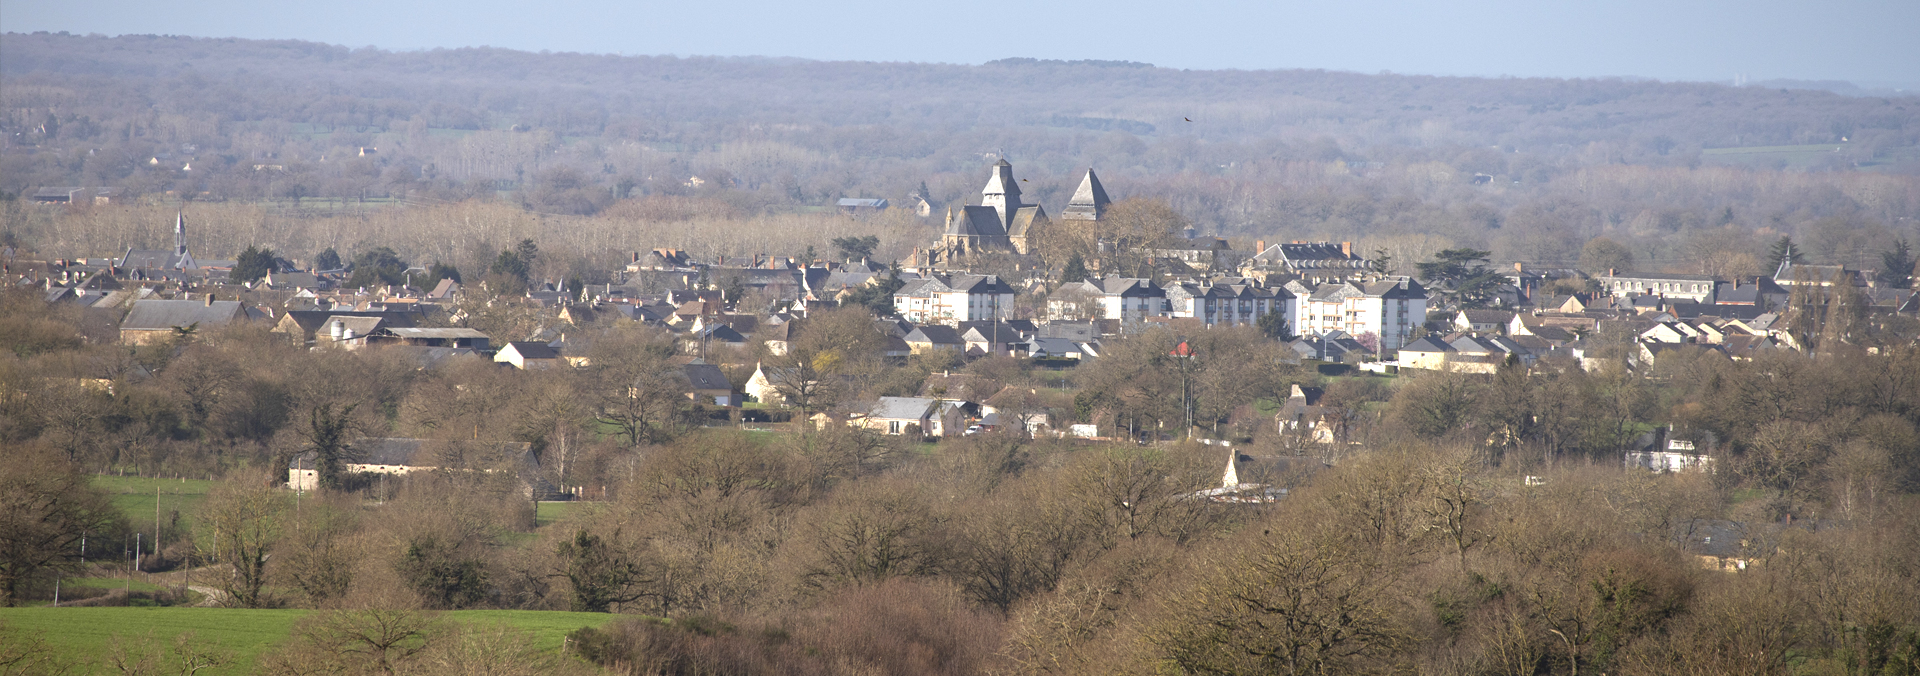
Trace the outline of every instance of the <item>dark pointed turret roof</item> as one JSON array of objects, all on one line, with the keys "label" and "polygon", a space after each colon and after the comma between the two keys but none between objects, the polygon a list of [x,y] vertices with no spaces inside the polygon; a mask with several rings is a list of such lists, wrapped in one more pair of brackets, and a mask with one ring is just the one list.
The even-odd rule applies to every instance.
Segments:
[{"label": "dark pointed turret roof", "polygon": [[1060,217],[1064,219],[1077,220],[1100,220],[1111,201],[1092,168],[1090,168]]}]

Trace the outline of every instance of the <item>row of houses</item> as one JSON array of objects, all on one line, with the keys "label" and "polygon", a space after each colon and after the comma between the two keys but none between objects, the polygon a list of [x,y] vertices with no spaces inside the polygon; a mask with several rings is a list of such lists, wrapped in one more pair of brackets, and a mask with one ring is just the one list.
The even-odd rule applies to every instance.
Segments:
[{"label": "row of houses", "polygon": [[1055,318],[1093,317],[1131,324],[1146,323],[1157,317],[1194,320],[1201,326],[1257,326],[1269,315],[1281,315],[1280,325],[1296,336],[1319,337],[1339,332],[1350,336],[1367,335],[1378,336],[1384,349],[1398,349],[1427,318],[1429,295],[1422,285],[1408,277],[1388,277],[1370,281],[1331,281],[1315,284],[1296,278],[1274,287],[1252,278],[1232,277],[1161,285],[1149,279],[1109,277],[1061,285],[1048,299],[1048,313]]}]

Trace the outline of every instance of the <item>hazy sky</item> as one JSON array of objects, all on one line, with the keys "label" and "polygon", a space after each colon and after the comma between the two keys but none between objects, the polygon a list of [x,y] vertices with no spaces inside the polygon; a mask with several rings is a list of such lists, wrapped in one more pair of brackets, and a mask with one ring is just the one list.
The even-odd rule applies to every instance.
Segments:
[{"label": "hazy sky", "polygon": [[109,34],[148,33],[219,37],[288,38],[399,50],[486,45],[519,49],[634,54],[793,56],[818,59],[976,63],[1007,57],[1134,60],[1181,68],[1303,68],[1483,76],[1631,76],[1693,80],[1728,80],[1734,77],[1850,80],[1862,84],[1920,84],[1920,0],[1339,0],[1226,3],[1134,0],[1010,2],[941,0],[805,2],[774,0],[641,1],[631,0],[463,1],[357,0],[290,2],[283,0],[190,0],[179,5],[149,0],[0,0],[0,30]]}]

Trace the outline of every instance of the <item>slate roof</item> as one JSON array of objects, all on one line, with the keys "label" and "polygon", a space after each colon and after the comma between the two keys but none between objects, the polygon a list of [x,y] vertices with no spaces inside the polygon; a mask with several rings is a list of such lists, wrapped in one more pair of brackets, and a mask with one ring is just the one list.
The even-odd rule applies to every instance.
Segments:
[{"label": "slate roof", "polygon": [[432,368],[455,359],[478,355],[473,349],[468,348],[402,345],[392,345],[382,349],[412,358],[420,368]]},{"label": "slate roof", "polygon": [[928,417],[943,409],[959,405],[951,400],[917,397],[879,397],[869,413],[869,418],[917,420]]},{"label": "slate roof", "polygon": [[403,327],[382,327],[385,333],[401,338],[416,339],[489,339],[486,334],[475,329],[467,328],[425,328]]},{"label": "slate roof", "polygon": [[1062,211],[1061,218],[1065,220],[1100,220],[1111,201],[1094,171],[1090,168],[1068,203],[1066,209]]},{"label": "slate roof", "polygon": [[240,301],[215,301],[210,305],[200,300],[139,300],[134,303],[132,309],[121,325],[121,330],[165,330],[197,324],[207,326],[227,323],[244,316],[244,309]]},{"label": "slate roof", "polygon": [[1403,352],[1418,352],[1435,353],[1455,351],[1450,345],[1444,343],[1432,336],[1426,336],[1407,344],[1398,349]]},{"label": "slate roof", "polygon": [[717,365],[701,362],[685,364],[682,369],[693,390],[730,390],[734,387]]},{"label": "slate roof", "polygon": [[962,345],[965,341],[955,328],[941,325],[928,325],[917,327],[903,339],[909,343],[928,343],[936,345]]},{"label": "slate roof", "polygon": [[528,360],[541,359],[557,359],[561,357],[560,353],[547,343],[535,341],[514,341],[509,343],[503,349],[511,348],[523,358]]},{"label": "slate roof", "polygon": [[1086,352],[1076,341],[1065,338],[1035,338],[1030,342],[1029,353],[1033,356],[1058,357],[1077,353],[1086,356]]},{"label": "slate roof", "polygon": [[990,326],[969,328],[961,338],[966,342],[993,343],[1006,344],[1023,342],[1022,337],[1010,327],[1003,324],[995,324]]}]

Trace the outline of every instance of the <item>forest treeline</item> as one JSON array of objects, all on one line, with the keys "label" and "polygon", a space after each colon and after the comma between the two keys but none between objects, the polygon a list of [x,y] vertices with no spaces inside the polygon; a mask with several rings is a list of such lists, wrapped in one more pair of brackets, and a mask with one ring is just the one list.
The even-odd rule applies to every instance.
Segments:
[{"label": "forest treeline", "polygon": [[[1197,363],[1167,358],[1174,337],[1159,331],[1113,340],[1098,359],[1064,375],[1009,358],[914,357],[904,367],[833,351],[869,328],[862,309],[810,318],[792,348],[845,384],[822,409],[920,389],[936,377],[1015,414],[1027,412],[1148,429],[1180,426],[1182,392],[1239,447],[1068,442],[999,431],[926,445],[836,425],[773,434],[702,428],[703,412],[678,393],[672,343],[643,325],[595,326],[589,367],[525,372],[478,362],[424,370],[385,351],[308,350],[252,326],[194,332],[138,349],[79,340],[98,330],[77,307],[51,311],[32,293],[13,291],[0,298],[0,439],[3,443],[0,586],[12,602],[44,597],[55,571],[73,569],[72,537],[137,530],[86,484],[95,471],[224,477],[191,519],[166,521],[148,566],[222,565],[211,580],[235,606],[324,608],[260,668],[278,673],[372,668],[374,656],[417,665],[470,639],[432,624],[438,609],[563,609],[636,615],[568,641],[579,658],[630,674],[996,673],[1907,674],[1920,666],[1920,351],[1901,343],[1733,361],[1714,351],[1673,352],[1645,373],[1548,361],[1494,373],[1327,379],[1282,361],[1278,345],[1235,329],[1194,338]],[[359,436],[427,438],[443,470],[380,482],[345,474],[298,500],[280,487],[293,454],[338,452]],[[511,473],[462,470],[510,467],[503,441],[529,443],[554,481],[606,496],[541,527]],[[1281,431],[1254,407],[1299,384],[1326,388],[1319,404],[1351,445],[1322,445]],[[1622,468],[1621,453],[1657,425],[1714,457],[1714,471],[1662,475]],[[1237,454],[1249,454],[1237,478],[1282,496],[1270,504],[1201,500]],[[387,654],[353,643],[374,628],[397,630],[412,648]],[[502,666],[543,657],[506,649]]]},{"label": "forest treeline", "polygon": [[[999,156],[1015,161],[1029,200],[1058,209],[1090,165],[1120,194],[1165,197],[1204,230],[1229,236],[1395,232],[1436,220],[1477,232],[1500,227],[1516,207],[1565,213],[1565,204],[1618,200],[1623,180],[1663,195],[1647,204],[1593,204],[1592,213],[1554,216],[1577,227],[1646,221],[1645,227],[1715,226],[1728,205],[1740,226],[1781,229],[1826,216],[1854,214],[1899,230],[1914,219],[1915,98],[1844,97],[1826,92],[1615,80],[1479,79],[1299,71],[1187,71],[1132,65],[1007,60],[978,66],[539,54],[484,48],[400,53],[285,41],[7,34],[1,127],[10,140],[0,155],[0,189],[13,194],[38,186],[122,186],[134,193],[238,201],[373,197],[435,203],[501,195],[545,214],[594,214],[627,197],[718,193],[749,214],[823,206],[840,197],[886,197],[905,207],[921,189],[938,206],[976,198],[983,166]],[[1819,143],[1836,149],[1808,167],[1819,177],[1703,166],[1702,148]],[[1724,183],[1725,190],[1666,189]]]}]

